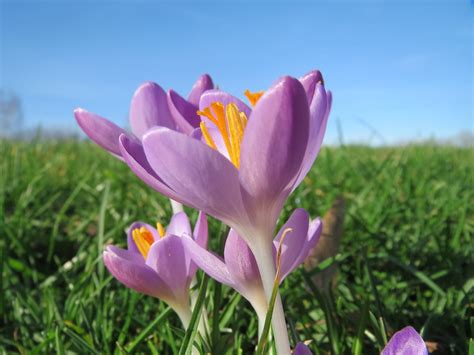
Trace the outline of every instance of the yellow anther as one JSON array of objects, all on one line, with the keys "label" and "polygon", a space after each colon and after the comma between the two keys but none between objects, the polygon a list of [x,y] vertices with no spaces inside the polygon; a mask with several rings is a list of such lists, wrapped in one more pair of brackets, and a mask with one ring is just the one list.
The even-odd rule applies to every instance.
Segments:
[{"label": "yellow anther", "polygon": [[206,144],[217,151],[217,147],[210,134],[206,126],[204,121],[201,121],[200,125],[201,131],[205,140]]},{"label": "yellow anther", "polygon": [[159,235],[161,239],[162,238],[165,236],[166,232],[166,231],[162,224],[158,222],[156,223],[158,235]]},{"label": "yellow anther", "polygon": [[[214,102],[208,107],[196,113],[207,118],[217,127],[217,128],[222,138],[230,159],[233,164],[238,168],[240,167],[240,148],[248,118],[244,112],[240,112],[237,106],[233,103],[231,103],[226,106],[219,102]],[[210,134],[205,122],[201,121],[200,126],[206,144],[212,148],[218,150],[214,140]]]},{"label": "yellow anther", "polygon": [[153,234],[145,227],[140,227],[142,228],[137,228],[132,231],[132,237],[136,245],[140,252],[146,260],[147,256],[151,246],[152,245],[154,241]]},{"label": "yellow anther", "polygon": [[253,93],[251,92],[247,89],[244,93],[250,102],[253,108],[255,106],[264,93],[264,91],[255,92]]}]

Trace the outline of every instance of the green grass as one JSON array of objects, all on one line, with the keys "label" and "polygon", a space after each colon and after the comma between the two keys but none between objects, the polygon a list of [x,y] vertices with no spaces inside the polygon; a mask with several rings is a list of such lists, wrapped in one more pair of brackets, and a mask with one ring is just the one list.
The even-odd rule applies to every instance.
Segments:
[{"label": "green grass", "polygon": [[[323,215],[338,195],[343,195],[347,204],[342,247],[336,259],[341,265],[336,288],[329,294],[320,291],[312,284],[310,275],[332,263],[328,262],[312,272],[298,269],[284,283],[281,290],[293,341],[312,339],[311,349],[318,354],[377,354],[392,332],[409,324],[421,330],[425,339],[439,344],[442,353],[467,354],[469,340],[472,336],[473,275],[474,187],[474,150],[431,146],[414,146],[402,148],[374,148],[350,146],[323,149],[312,172],[286,204],[284,219],[297,207],[305,207],[312,216]],[[177,317],[161,302],[126,289],[108,274],[101,260],[101,252],[107,243],[125,244],[124,230],[134,220],[167,221],[171,213],[167,200],[140,182],[125,165],[88,143],[74,142],[42,142],[18,143],[3,141],[0,146],[0,352],[43,353],[178,353],[184,334]],[[218,355],[227,351],[230,355],[255,351],[257,324],[248,303],[229,289],[209,280],[205,302],[214,330],[207,349]],[[218,250],[220,224],[211,220],[211,249]]]}]

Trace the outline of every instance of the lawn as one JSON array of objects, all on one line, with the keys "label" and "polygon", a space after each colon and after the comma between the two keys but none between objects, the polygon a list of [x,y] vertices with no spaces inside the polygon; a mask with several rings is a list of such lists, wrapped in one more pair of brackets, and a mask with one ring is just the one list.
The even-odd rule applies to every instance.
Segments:
[{"label": "lawn", "polygon": [[[286,279],[281,289],[292,340],[313,340],[309,347],[317,354],[378,353],[389,335],[407,325],[414,326],[438,353],[467,354],[474,323],[472,316],[474,277],[473,273],[474,195],[474,149],[415,145],[394,148],[373,148],[361,146],[347,146],[323,149],[312,171],[286,204],[283,221],[295,207],[303,207],[313,216],[324,215],[339,196],[344,199],[346,208],[340,250],[334,257],[312,268],[300,268]],[[127,289],[113,279],[103,265],[101,254],[107,243],[125,244],[125,230],[132,221],[166,222],[171,214],[168,201],[136,178],[125,165],[89,143],[70,141],[25,143],[0,141],[0,353],[177,353],[184,335],[177,317],[161,302]],[[257,323],[249,304],[229,288],[220,286],[209,280],[205,302],[213,331],[206,345],[213,354],[251,354],[256,343]],[[316,287],[318,275],[333,264],[338,264],[339,271],[329,292]],[[220,224],[211,220],[210,248],[217,251],[220,246]]]}]

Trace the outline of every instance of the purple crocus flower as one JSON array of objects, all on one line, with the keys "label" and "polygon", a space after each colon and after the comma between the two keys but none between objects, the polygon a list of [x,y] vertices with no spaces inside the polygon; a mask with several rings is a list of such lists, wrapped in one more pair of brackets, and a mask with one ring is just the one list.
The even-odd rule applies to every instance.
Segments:
[{"label": "purple crocus flower", "polygon": [[428,351],[424,341],[422,338],[414,328],[410,326],[408,326],[395,333],[382,351],[382,355],[428,355]]},{"label": "purple crocus flower", "polygon": [[[302,180],[312,166],[321,146],[331,105],[331,92],[326,92],[320,71],[312,71],[299,80],[291,77],[283,77],[264,93],[246,94],[254,105],[253,110],[237,98],[222,91],[214,90],[207,91],[200,97],[199,114],[203,117],[200,124],[202,140],[194,139],[200,135],[195,132],[192,137],[164,127],[152,129],[143,136],[142,142],[131,139],[125,135],[120,135],[120,148],[123,158],[135,174],[151,187],[174,200],[203,211],[219,219],[237,231],[248,244],[256,259],[267,298],[271,296],[275,274],[272,251],[272,241],[277,220],[286,199]],[[274,312],[273,325],[278,351],[287,354],[290,350],[281,301],[277,295]]]},{"label": "purple crocus flower", "polygon": [[[190,238],[183,238],[183,242],[193,261],[205,272],[216,280],[234,289],[250,302],[259,317],[259,326],[263,327],[267,309],[267,303],[259,270],[255,258],[247,244],[235,230],[231,229],[226,241],[223,260],[207,250],[194,240]],[[280,273],[280,283],[287,275],[301,264],[318,242],[322,229],[322,223],[319,217],[310,222],[307,212],[303,209],[296,209],[280,230],[273,242],[275,257],[281,242]],[[283,234],[287,235],[282,239]]]},{"label": "purple crocus flower", "polygon": [[312,355],[312,353],[307,345],[302,342],[299,342],[296,346],[293,352],[293,355]]},{"label": "purple crocus flower", "polygon": [[199,126],[199,117],[196,112],[198,109],[199,99],[204,92],[214,88],[213,82],[209,75],[204,74],[197,80],[192,89],[187,100],[171,90],[167,93],[157,84],[152,82],[145,82],[136,90],[131,102],[129,117],[132,135],[112,122],[98,115],[79,108],[74,111],[75,118],[81,128],[91,140],[117,157],[121,158],[121,152],[119,146],[119,137],[122,133],[132,140],[140,141],[146,132],[154,127],[164,127],[191,135],[193,130]]},{"label": "purple crocus flower", "polygon": [[187,216],[183,211],[173,215],[169,225],[165,230],[159,222],[156,228],[142,222],[136,222],[131,225],[128,231],[127,242],[128,246],[127,250],[111,245],[107,247],[103,254],[104,263],[113,276],[126,286],[142,293],[161,299],[174,309],[186,328],[191,318],[189,295],[190,285],[197,269],[183,243],[184,238],[189,238],[193,240],[202,248],[206,248],[208,235],[208,228],[206,216],[200,212],[193,233]]}]

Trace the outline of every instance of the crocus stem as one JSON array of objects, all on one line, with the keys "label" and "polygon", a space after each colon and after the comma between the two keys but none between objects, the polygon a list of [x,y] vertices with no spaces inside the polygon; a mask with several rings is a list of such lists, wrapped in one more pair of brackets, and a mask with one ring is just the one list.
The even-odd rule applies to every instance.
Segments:
[{"label": "crocus stem", "polygon": [[[270,301],[274,285],[276,273],[274,260],[273,257],[273,250],[271,245],[266,246],[256,245],[255,251],[253,250],[261,276],[266,297],[268,302]],[[283,355],[291,354],[291,352],[284,313],[282,302],[279,292],[277,294],[273,311],[272,324],[276,348],[278,354]]]},{"label": "crocus stem", "polygon": [[173,200],[174,199],[170,199],[169,198],[172,209],[174,215],[175,214],[183,211],[183,206],[182,204],[178,202]]}]

